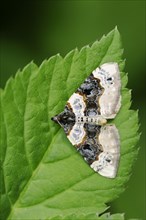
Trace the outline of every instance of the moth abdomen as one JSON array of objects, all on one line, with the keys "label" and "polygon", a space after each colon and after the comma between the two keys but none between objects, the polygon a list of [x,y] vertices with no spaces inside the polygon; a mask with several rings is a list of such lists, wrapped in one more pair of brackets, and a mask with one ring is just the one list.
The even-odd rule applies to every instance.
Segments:
[{"label": "moth abdomen", "polygon": [[92,124],[99,125],[103,125],[107,123],[107,120],[101,116],[97,115],[98,116],[77,116],[75,119],[77,123],[83,123]]}]

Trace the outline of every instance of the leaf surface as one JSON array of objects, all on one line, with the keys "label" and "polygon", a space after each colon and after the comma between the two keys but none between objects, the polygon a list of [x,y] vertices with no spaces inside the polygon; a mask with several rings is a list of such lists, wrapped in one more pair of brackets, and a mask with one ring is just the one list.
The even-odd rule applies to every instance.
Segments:
[{"label": "leaf surface", "polygon": [[[100,213],[104,212],[106,208],[106,203],[111,201],[118,197],[125,188],[125,184],[129,179],[133,163],[137,156],[138,150],[136,144],[139,138],[138,132],[138,112],[129,109],[131,104],[131,94],[129,90],[125,88],[128,79],[126,74],[122,72],[124,67],[122,56],[123,51],[119,32],[116,28],[106,36],[102,37],[101,41],[96,41],[93,45],[85,47],[80,50],[76,49],[67,54],[64,59],[59,55],[52,57],[48,60],[45,60],[39,68],[33,63],[28,64],[22,71],[17,72],[15,79],[10,78],[1,94],[1,156],[2,170],[1,174],[2,182],[1,186],[2,200],[1,218],[4,219],[52,219],[68,219],[79,219],[83,215],[82,219],[91,219],[96,212],[95,219],[106,219],[106,218],[98,217]],[[49,119],[64,109],[66,102],[73,92],[77,89],[87,76],[98,66],[106,62],[113,62],[118,62],[121,71],[122,87],[122,106],[114,122],[119,130],[121,142],[121,156],[118,174],[115,179],[109,179],[101,176],[94,172],[84,161],[67,139],[63,130],[56,124]],[[123,215],[117,214],[119,220],[124,218]],[[109,219],[115,219],[113,214],[112,218],[106,217]]]}]

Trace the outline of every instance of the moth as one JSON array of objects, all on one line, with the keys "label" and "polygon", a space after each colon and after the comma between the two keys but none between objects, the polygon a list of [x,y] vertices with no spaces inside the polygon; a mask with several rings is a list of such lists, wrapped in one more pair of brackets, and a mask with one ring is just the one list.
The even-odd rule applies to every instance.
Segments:
[{"label": "moth", "polygon": [[118,64],[114,62],[108,62],[110,63],[105,63],[99,67],[96,68],[89,76],[80,86],[75,93],[73,93],[67,102],[65,106],[64,111],[57,115],[52,118],[52,120],[58,123],[64,130],[69,140],[76,148],[78,152],[82,155],[84,159],[94,171],[99,173],[101,175],[110,178],[115,178],[117,173],[120,156],[120,139],[119,135],[118,130],[114,124],[107,123],[109,119],[114,119],[116,116],[121,106],[121,97],[120,93],[121,87],[120,73]]}]

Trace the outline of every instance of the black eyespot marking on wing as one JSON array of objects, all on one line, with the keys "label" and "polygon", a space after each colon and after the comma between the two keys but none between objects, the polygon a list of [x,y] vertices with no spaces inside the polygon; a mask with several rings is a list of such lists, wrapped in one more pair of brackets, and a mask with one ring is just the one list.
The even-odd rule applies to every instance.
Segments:
[{"label": "black eyespot marking on wing", "polygon": [[107,77],[107,81],[111,84],[113,84],[113,79],[114,78],[110,77],[108,79]]},{"label": "black eyespot marking on wing", "polygon": [[94,78],[94,77],[92,73],[81,85],[78,89],[77,92],[81,93],[81,94],[86,96],[86,103],[85,116],[94,116],[98,114],[100,114],[100,108],[98,102],[98,101],[104,90],[100,84],[100,82],[99,80]]},{"label": "black eyespot marking on wing", "polygon": [[106,79],[109,81],[111,81],[113,79],[110,77]]},{"label": "black eyespot marking on wing", "polygon": [[86,143],[79,148],[78,149],[78,150],[83,157],[84,157],[86,161],[90,164],[94,161],[96,160],[98,154],[102,152],[99,146],[97,145],[91,144],[89,139]]},{"label": "black eyespot marking on wing", "polygon": [[89,98],[90,97],[94,97],[98,95],[101,95],[102,93],[103,88],[101,87],[100,82],[100,81],[94,78],[94,77],[92,73],[81,85],[78,89],[77,92],[81,92],[79,93],[84,94]]},{"label": "black eyespot marking on wing", "polygon": [[96,158],[96,148],[93,146],[87,143],[87,144],[81,146],[79,149],[80,154],[88,161],[86,162],[94,161]]},{"label": "black eyespot marking on wing", "polygon": [[107,158],[106,160],[109,164],[111,161],[111,159]]}]

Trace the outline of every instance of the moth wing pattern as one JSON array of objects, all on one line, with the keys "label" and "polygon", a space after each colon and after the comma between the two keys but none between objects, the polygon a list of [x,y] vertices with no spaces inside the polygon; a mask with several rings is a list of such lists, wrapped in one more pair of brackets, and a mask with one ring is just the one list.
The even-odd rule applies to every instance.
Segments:
[{"label": "moth wing pattern", "polygon": [[93,72],[94,77],[100,80],[101,85],[104,89],[104,91],[102,95],[99,100],[100,110],[101,115],[107,119],[114,119],[121,106],[121,94],[120,96],[121,90],[121,86],[120,73],[119,68],[117,63],[106,63],[102,65],[95,70]]},{"label": "moth wing pattern", "polygon": [[117,114],[120,108],[121,104],[121,97],[120,92],[121,86],[120,73],[119,69],[118,64],[113,62],[114,63],[106,63],[95,69],[89,76],[71,96],[68,101],[63,112],[52,118],[52,119],[58,123],[63,127],[68,139],[76,148],[78,152],[82,155],[84,159],[90,166],[93,170],[103,176],[110,178],[115,178],[118,169],[118,165],[120,157],[120,139],[119,135],[118,130],[115,125],[111,124],[106,124],[106,119],[113,119]]},{"label": "moth wing pattern", "polygon": [[77,146],[81,143],[82,143],[83,140],[86,136],[86,132],[84,128],[84,125],[83,124],[79,124],[75,123],[75,124],[72,128],[70,132],[67,136],[69,140],[72,144],[73,145]]},{"label": "moth wing pattern", "polygon": [[68,103],[69,106],[70,104],[70,107],[77,118],[79,116],[84,116],[84,112],[86,107],[86,103],[84,101],[83,96],[78,93],[73,93],[73,95],[69,98]]},{"label": "moth wing pattern", "polygon": [[113,178],[115,177],[117,172],[120,154],[120,139],[118,131],[115,125],[112,125],[108,124],[102,127],[101,128],[100,133],[98,137],[99,139],[99,141],[103,149],[103,151],[99,156],[98,160],[94,162],[91,164],[91,168],[92,168],[101,175],[104,176],[111,178]]}]

